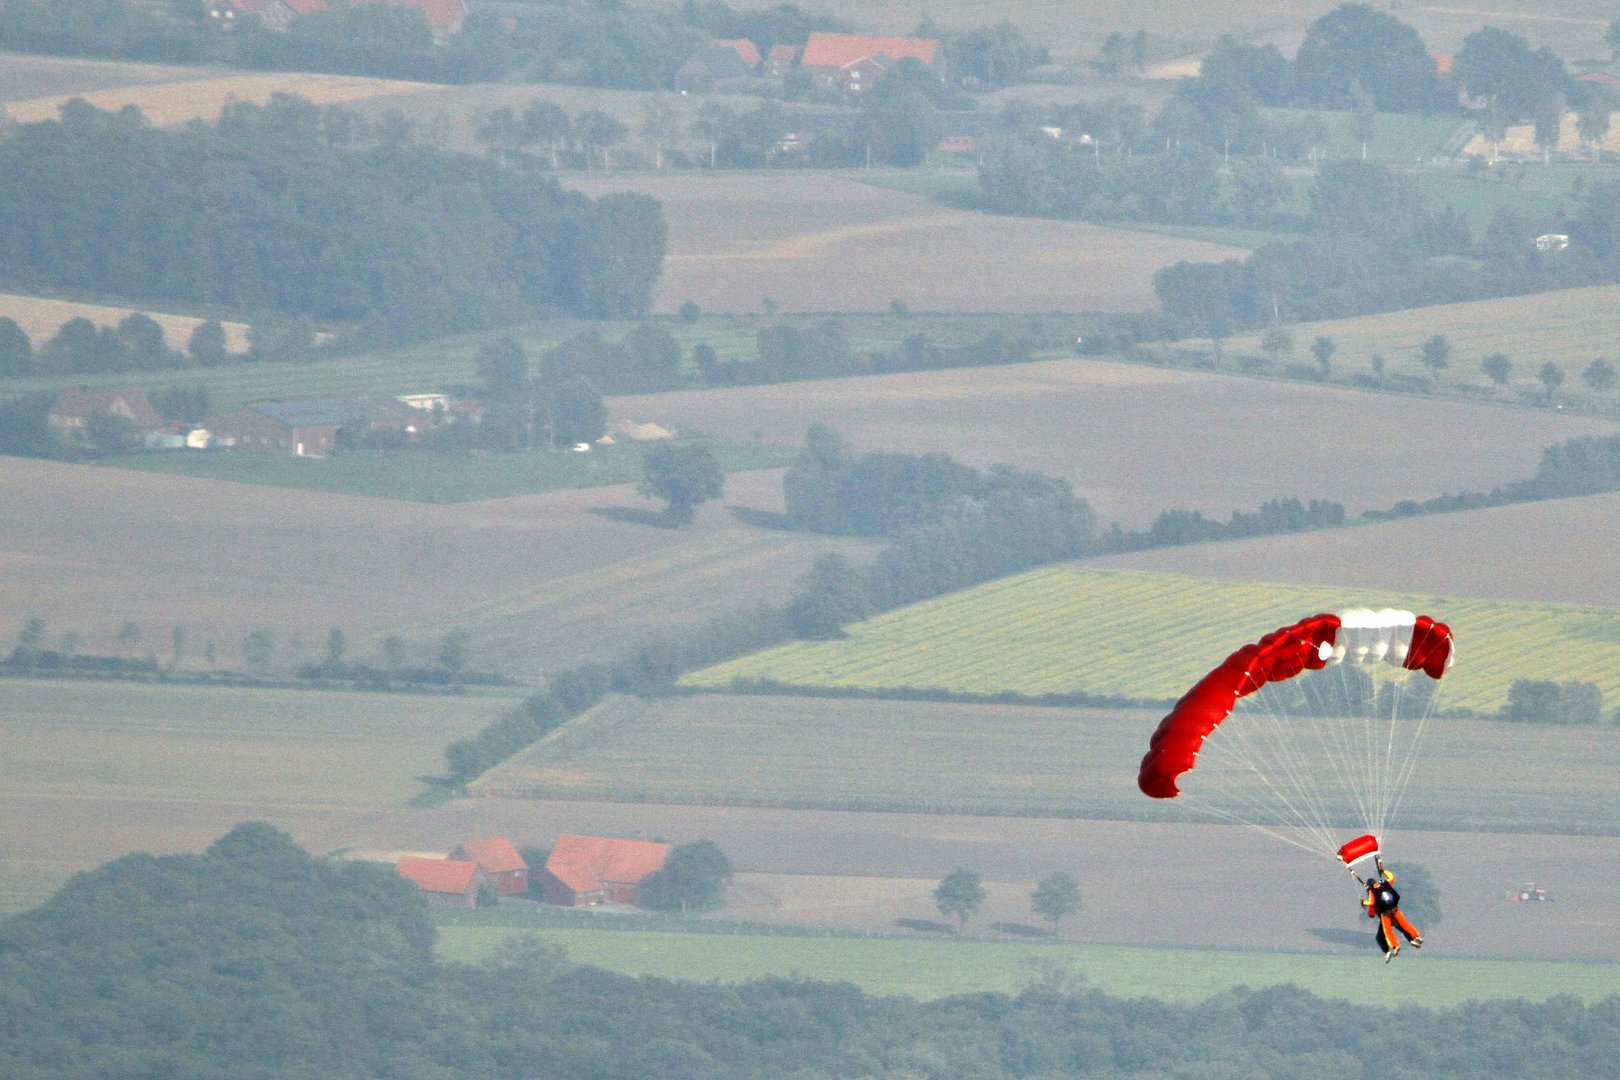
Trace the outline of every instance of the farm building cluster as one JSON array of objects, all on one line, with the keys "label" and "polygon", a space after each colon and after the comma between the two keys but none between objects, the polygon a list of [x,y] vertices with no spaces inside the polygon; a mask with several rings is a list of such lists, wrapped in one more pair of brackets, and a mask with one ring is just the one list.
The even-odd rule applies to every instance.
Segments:
[{"label": "farm building cluster", "polygon": [[640,887],[665,864],[672,846],[664,842],[562,833],[539,866],[532,866],[508,837],[490,837],[460,842],[444,856],[406,855],[396,861],[396,872],[415,884],[429,903],[439,906],[474,908],[482,897],[529,897],[554,906],[573,907],[635,903]]},{"label": "farm building cluster", "polygon": [[[98,416],[127,423],[139,443],[149,449],[232,449],[322,458],[344,443],[363,445],[381,440],[391,445],[409,443],[452,423],[482,423],[485,407],[474,399],[454,400],[442,393],[419,393],[396,396],[373,394],[259,400],[191,424],[164,419],[141,387],[92,388],[78,387],[60,391],[50,407],[46,420],[53,431],[72,440],[91,441]],[[622,417],[597,442],[606,445],[621,441],[638,442],[672,438],[674,431],[654,423]],[[571,449],[588,450],[591,444],[576,444]]]}]

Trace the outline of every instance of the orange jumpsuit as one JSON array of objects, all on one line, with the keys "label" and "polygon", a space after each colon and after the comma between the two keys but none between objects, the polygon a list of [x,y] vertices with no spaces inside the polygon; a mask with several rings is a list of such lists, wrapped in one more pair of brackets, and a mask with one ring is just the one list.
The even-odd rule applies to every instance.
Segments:
[{"label": "orange jumpsuit", "polygon": [[1394,893],[1384,882],[1375,878],[1367,883],[1368,893],[1361,903],[1367,910],[1368,917],[1380,920],[1382,939],[1387,952],[1398,950],[1399,946],[1395,934],[1396,928],[1410,942],[1419,938],[1420,934],[1398,907],[1398,897],[1394,906],[1385,904],[1385,910],[1380,911],[1379,893],[1384,892]]}]

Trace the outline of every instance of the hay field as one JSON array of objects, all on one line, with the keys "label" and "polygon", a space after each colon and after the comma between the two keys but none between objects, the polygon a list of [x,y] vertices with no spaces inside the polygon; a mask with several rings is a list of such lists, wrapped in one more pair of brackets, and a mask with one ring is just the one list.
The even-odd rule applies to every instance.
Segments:
[{"label": "hay field", "polygon": [[240,666],[242,640],[257,628],[275,632],[278,666],[317,655],[332,625],[345,630],[354,659],[378,660],[381,637],[399,633],[419,660],[431,659],[444,632],[462,627],[472,634],[469,665],[537,676],[626,646],[632,637],[669,633],[723,614],[779,601],[820,552],[843,551],[864,559],[872,544],[758,529],[728,512],[727,504],[780,510],[780,475],[742,472],[728,479],[728,498],[702,507],[693,526],[669,531],[646,520],[658,505],[625,486],[524,496],[447,506],[395,502],[4,457],[0,485],[0,640],[10,641],[32,615],[46,619],[50,636],[75,632],[82,652],[116,652],[118,628],[133,619],[162,652],[173,624],[187,628],[189,664],[202,664],[205,644],[213,640],[223,666]]},{"label": "hay field", "polygon": [[1220,519],[1278,497],[1327,498],[1343,502],[1352,514],[1456,490],[1483,490],[1532,475],[1544,446],[1579,435],[1614,433],[1612,423],[1551,413],[1359,391],[1343,388],[1071,359],[1019,365],[615,398],[612,409],[720,437],[799,443],[812,423],[829,423],[861,451],[942,452],[979,467],[1006,463],[1066,478],[1105,523],[1144,527],[1169,507],[1196,509]]},{"label": "hay field", "polygon": [[263,819],[287,829],[315,852],[341,845],[339,837],[370,812],[402,805],[423,789],[416,776],[438,771],[445,742],[477,732],[513,699],[25,680],[0,679],[0,849],[0,914],[42,901],[71,874],[131,851],[168,852],[198,850],[242,820]]},{"label": "hay field", "polygon": [[1611,703],[1620,698],[1620,612],[1606,608],[1450,597],[1257,582],[1225,582],[1174,574],[1092,569],[1070,564],[1039,569],[872,618],[849,628],[844,640],[798,642],[689,674],[682,681],[687,686],[723,689],[734,681],[763,679],[810,688],[946,690],[974,694],[1020,693],[1034,695],[1076,692],[1150,700],[1173,700],[1236,647],[1309,614],[1355,606],[1409,608],[1448,622],[1457,636],[1459,663],[1445,679],[1445,705],[1491,712],[1503,706],[1513,679],[1580,679],[1598,684]]},{"label": "hay field", "polygon": [[705,311],[759,313],[767,296],[785,312],[882,311],[898,298],[911,310],[966,312],[1132,311],[1155,305],[1152,274],[1181,260],[1212,261],[1241,257],[1241,248],[1086,224],[999,216],[943,208],[919,196],[862,184],[857,173],[760,174],[567,176],[566,185],[594,196],[629,189],[658,198],[670,227],[668,255],[652,310],[669,315],[691,299]]},{"label": "hay field", "polygon": [[[0,316],[16,321],[37,348],[55,336],[63,324],[76,317],[87,318],[98,327],[113,327],[135,312],[146,313],[162,327],[168,347],[183,351],[187,349],[193,332],[205,319],[198,317],[155,312],[142,308],[105,305],[13,294],[0,294]],[[248,350],[248,323],[222,320],[228,351],[242,353]],[[131,373],[119,373],[126,384]]]},{"label": "hay field", "polygon": [[172,81],[143,81],[5,102],[4,111],[17,123],[33,123],[57,118],[62,105],[76,96],[101,110],[115,112],[131,106],[139,109],[154,126],[165,127],[180,126],[194,120],[215,121],[226,105],[235,102],[264,103],[277,93],[300,96],[318,105],[344,104],[422,89],[430,84],[362,77],[291,72],[222,74],[194,69],[180,69]]}]

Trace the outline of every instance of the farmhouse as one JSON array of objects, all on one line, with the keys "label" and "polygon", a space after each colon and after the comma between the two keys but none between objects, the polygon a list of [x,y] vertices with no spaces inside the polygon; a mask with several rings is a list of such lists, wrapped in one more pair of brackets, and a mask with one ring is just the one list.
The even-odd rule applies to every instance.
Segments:
[{"label": "farmhouse", "polygon": [[385,394],[343,398],[275,399],[253,402],[243,408],[204,420],[203,426],[211,433],[216,443],[248,450],[290,453],[299,456],[323,456],[336,446],[340,430],[358,435],[389,431],[407,439],[427,431],[433,426],[432,415]]},{"label": "farmhouse", "polygon": [[47,413],[47,422],[55,430],[65,433],[79,433],[85,430],[92,416],[102,414],[121,416],[129,420],[137,430],[151,431],[163,426],[164,420],[151,404],[144,390],[138,387],[99,389],[79,387],[61,391]]},{"label": "farmhouse", "polygon": [[903,59],[915,59],[930,67],[935,67],[940,45],[938,39],[822,33],[809,34],[799,65],[808,71],[817,84],[825,88],[837,87],[849,93],[858,94],[872,88],[894,64]]},{"label": "farmhouse", "polygon": [[431,905],[471,908],[476,906],[479,891],[489,883],[475,862],[465,860],[443,859],[419,856],[403,856],[396,862],[396,872],[415,884]]},{"label": "farmhouse", "polygon": [[530,878],[529,867],[511,841],[503,836],[460,842],[449,854],[449,860],[468,861],[474,863],[499,896],[520,895],[527,891]]},{"label": "farmhouse", "polygon": [[640,885],[663,866],[671,846],[660,842],[561,834],[558,838],[540,875],[542,898],[546,903],[562,906],[579,906],[606,903],[633,903]]}]

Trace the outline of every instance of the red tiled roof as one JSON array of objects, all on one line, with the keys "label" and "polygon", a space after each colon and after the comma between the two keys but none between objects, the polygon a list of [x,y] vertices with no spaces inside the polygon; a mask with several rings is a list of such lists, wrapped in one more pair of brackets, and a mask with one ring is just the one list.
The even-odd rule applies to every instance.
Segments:
[{"label": "red tiled roof", "polygon": [[451,853],[451,857],[470,860],[486,873],[499,873],[517,870],[528,870],[527,864],[511,841],[503,836],[461,842]]},{"label": "red tiled roof", "polygon": [[769,58],[776,61],[792,62],[796,51],[794,46],[786,44],[776,44],[771,47],[768,54]]},{"label": "red tiled roof", "polygon": [[95,389],[78,387],[65,389],[59,393],[50,411],[51,415],[67,418],[86,419],[95,413],[112,412],[127,413],[137,427],[145,428],[162,426],[163,420],[150,403],[144,390],[138,387]]},{"label": "red tiled roof", "polygon": [[[395,7],[407,7],[420,10],[431,28],[438,31],[458,31],[466,13],[465,0],[352,0],[356,3],[382,2]],[[327,0],[281,0],[294,13],[300,15],[326,10],[329,6]],[[246,12],[258,11],[269,5],[255,0],[235,0],[236,7]]]},{"label": "red tiled roof", "polygon": [[636,884],[644,880],[662,867],[670,851],[670,845],[658,842],[563,834],[558,837],[544,868],[577,893],[595,892],[603,888],[605,883]]},{"label": "red tiled roof", "polygon": [[742,60],[751,67],[757,67],[762,59],[757,47],[752,40],[745,38],[738,39],[717,39],[711,42],[711,46],[730,49],[738,53]]},{"label": "red tiled roof", "polygon": [[897,60],[913,58],[929,65],[933,64],[940,44],[938,40],[905,37],[835,34],[818,32],[810,34],[800,60],[801,67],[841,68],[864,58],[885,55]]},{"label": "red tiled roof", "polygon": [[479,869],[476,863],[469,861],[431,858],[418,856],[402,856],[395,866],[399,874],[416,884],[422,891],[465,895],[472,886]]},{"label": "red tiled roof", "polygon": [[325,10],[327,6],[325,0],[283,0],[286,6],[295,13],[301,15],[308,14],[315,11]]}]

